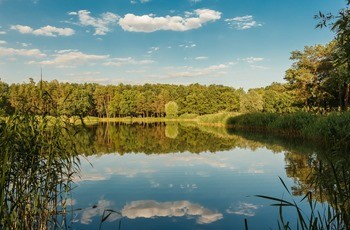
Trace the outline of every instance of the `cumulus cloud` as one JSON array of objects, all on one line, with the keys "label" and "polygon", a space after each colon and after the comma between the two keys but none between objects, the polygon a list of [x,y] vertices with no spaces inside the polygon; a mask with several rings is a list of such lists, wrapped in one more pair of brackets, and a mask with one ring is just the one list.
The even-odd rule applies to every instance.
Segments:
[{"label": "cumulus cloud", "polygon": [[225,19],[225,23],[226,21],[230,27],[240,30],[244,30],[249,29],[255,27],[259,27],[263,25],[254,20],[252,15],[246,15],[246,16],[230,18],[231,19]]},{"label": "cumulus cloud", "polygon": [[0,40],[0,45],[7,44],[7,42],[3,40]]},{"label": "cumulus cloud", "polygon": [[198,224],[207,224],[212,223],[219,220],[223,218],[222,214],[216,211],[213,211],[202,206],[201,205],[192,203],[188,201],[162,202],[157,202],[153,200],[142,200],[138,201],[135,201],[128,204],[122,209],[122,215],[130,219],[143,218],[166,217],[184,217],[191,218],[195,217]]},{"label": "cumulus cloud", "polygon": [[3,35],[7,33],[4,31],[0,31],[0,35]]},{"label": "cumulus cloud", "polygon": [[106,66],[116,66],[131,65],[145,65],[154,63],[155,61],[147,59],[141,60],[137,60],[131,57],[127,57],[125,58],[117,58],[109,59],[108,61],[103,64]]},{"label": "cumulus cloud", "polygon": [[32,61],[28,63],[31,64],[51,65],[55,65],[59,67],[74,67],[74,66],[83,64],[88,63],[93,61],[104,60],[110,57],[108,56],[110,55],[100,55],[86,54],[76,50],[61,50],[55,52],[57,53],[51,56],[54,57],[50,60],[46,60],[39,62]]},{"label": "cumulus cloud", "polygon": [[180,31],[186,31],[199,28],[203,26],[204,23],[213,22],[221,18],[221,12],[216,11],[208,9],[198,9],[191,13],[187,13],[184,17],[180,16],[174,16],[156,17],[154,14],[138,16],[133,14],[127,14],[119,20],[119,24],[123,30],[133,32],[153,32],[161,30]]},{"label": "cumulus cloud", "polygon": [[46,56],[47,55],[43,53],[38,49],[18,49],[10,48],[0,47],[0,56],[24,56],[28,57],[41,58]]},{"label": "cumulus cloud", "polygon": [[93,27],[95,31],[93,35],[105,35],[109,32],[110,32],[112,26],[114,26],[118,21],[120,17],[114,13],[108,12],[101,14],[100,17],[93,17],[89,14],[92,12],[85,10],[81,10],[77,12],[70,12],[68,13],[69,15],[78,16],[80,26],[89,26]]},{"label": "cumulus cloud", "polygon": [[12,25],[10,29],[15,30],[23,34],[33,34],[39,36],[47,36],[51,37],[64,36],[71,36],[75,33],[73,29],[69,28],[59,28],[52,26],[48,25],[35,30],[32,28],[28,26],[20,25]]},{"label": "cumulus cloud", "polygon": [[[192,203],[188,201],[162,202],[157,202],[153,200],[141,200],[137,201],[134,201],[126,205],[122,208],[121,215],[113,211],[106,221],[112,222],[121,218],[124,217],[131,219],[142,218],[171,217],[179,217],[196,218],[196,222],[199,224],[209,224],[219,220],[223,218],[223,214],[206,208],[198,204]],[[97,216],[102,216],[104,211],[109,209],[113,209],[114,204],[110,201],[101,199],[96,205],[95,204],[92,208],[84,209],[79,220],[83,224],[90,224],[93,218]]]}]

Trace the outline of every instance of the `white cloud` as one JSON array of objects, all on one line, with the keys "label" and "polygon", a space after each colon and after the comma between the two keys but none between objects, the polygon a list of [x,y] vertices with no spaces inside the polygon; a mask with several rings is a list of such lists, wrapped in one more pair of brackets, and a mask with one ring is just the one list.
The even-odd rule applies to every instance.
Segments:
[{"label": "white cloud", "polygon": [[3,40],[0,40],[0,45],[7,44],[7,42]]},{"label": "white cloud", "polygon": [[193,43],[189,43],[187,44],[180,44],[179,47],[183,48],[187,48],[185,49],[189,48],[193,48],[197,46],[197,45]]},{"label": "white cloud", "polygon": [[158,202],[151,200],[142,200],[138,201],[135,201],[128,204],[122,209],[122,215],[130,219],[143,218],[168,217],[186,217],[191,218],[196,217],[196,222],[199,224],[207,224],[212,223],[219,220],[223,218],[223,216],[221,213],[205,208],[201,205],[192,203],[188,201],[162,202]]},{"label": "white cloud", "polygon": [[132,14],[127,14],[119,20],[119,24],[123,30],[133,32],[153,32],[161,30],[180,31],[186,31],[202,27],[205,23],[209,22],[213,22],[221,18],[221,12],[216,11],[208,9],[197,9],[192,13],[198,17],[190,17],[188,13],[185,17],[177,16],[173,16],[157,17],[152,14],[139,16]]},{"label": "white cloud", "polygon": [[37,58],[41,58],[46,56],[47,55],[43,53],[38,49],[20,49],[8,48],[0,47],[0,56],[23,56]]},{"label": "white cloud", "polygon": [[259,62],[264,60],[264,58],[258,57],[250,57],[242,59],[244,61],[251,64],[254,63]]},{"label": "white cloud", "polygon": [[241,30],[249,29],[253,27],[259,27],[263,25],[260,23],[259,23],[252,18],[254,17],[250,15],[246,15],[246,16],[230,18],[231,19],[225,19],[225,22],[227,22],[229,26],[236,29]]},{"label": "white cloud", "polygon": [[19,44],[24,47],[27,47],[33,45],[29,43],[23,43],[17,42],[17,44]]},{"label": "white cloud", "polygon": [[94,28],[95,30],[94,35],[106,35],[111,30],[110,27],[111,27],[117,23],[120,17],[114,13],[108,12],[101,14],[100,17],[94,17],[90,16],[90,11],[85,10],[81,10],[77,12],[71,12],[67,13],[70,15],[74,15],[78,16],[79,20],[79,24],[82,26],[90,26]]},{"label": "white cloud", "polygon": [[110,55],[100,55],[86,54],[76,50],[59,50],[61,51],[56,51],[56,54],[52,55],[54,59],[38,62],[32,61],[27,64],[55,65],[59,67],[72,67],[83,64],[89,63],[93,61],[104,60],[110,57],[108,56]]},{"label": "white cloud", "polygon": [[161,48],[157,47],[150,47],[148,52],[146,53],[151,54],[159,50]]},{"label": "white cloud", "polygon": [[130,2],[131,4],[135,4],[139,3],[139,2],[143,4],[146,3],[150,2],[152,0],[138,0],[140,1],[135,0],[131,0]]},{"label": "white cloud", "polygon": [[0,31],[0,35],[3,35],[7,33],[4,31]]},{"label": "white cloud", "polygon": [[209,58],[205,56],[204,56],[199,56],[194,59],[196,60],[205,60]]},{"label": "white cloud", "polygon": [[63,36],[70,36],[74,34],[75,33],[73,29],[69,28],[59,28],[52,26],[48,25],[35,30],[28,26],[20,25],[14,25],[10,27],[12,28],[10,29],[15,30],[23,34],[32,34],[40,36],[48,36],[52,37]]},{"label": "white cloud", "polygon": [[126,57],[128,58],[115,58],[111,59],[104,63],[105,66],[116,66],[131,65],[145,65],[154,63],[155,61],[147,59],[143,60],[137,60],[131,57]]},{"label": "white cloud", "polygon": [[203,0],[189,0],[190,3],[194,3],[195,4],[201,2]]},{"label": "white cloud", "polygon": [[33,29],[32,28],[28,26],[18,25],[12,25],[10,28],[13,30],[15,30],[23,34],[32,33],[33,31]]}]

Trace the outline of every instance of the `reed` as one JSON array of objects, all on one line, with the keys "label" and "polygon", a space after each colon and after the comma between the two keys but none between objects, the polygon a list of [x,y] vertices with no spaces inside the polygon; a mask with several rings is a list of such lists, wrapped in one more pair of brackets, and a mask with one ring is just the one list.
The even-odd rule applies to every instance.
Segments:
[{"label": "reed", "polygon": [[[350,170],[349,157],[339,153],[335,147],[332,152],[318,159],[314,159],[312,165],[314,165],[312,175],[309,175],[310,183],[310,190],[306,192],[300,201],[293,199],[291,192],[280,177],[280,180],[288,196],[287,198],[279,198],[263,195],[256,195],[258,197],[272,201],[272,206],[277,206],[279,211],[278,224],[278,229],[334,229],[350,229],[350,179]],[[284,213],[286,208],[293,208],[297,216],[296,220],[290,220]]]},{"label": "reed", "polygon": [[78,155],[83,148],[78,137],[80,127],[74,126],[65,119],[61,118],[52,119],[44,115],[40,117],[34,115],[24,114],[16,114],[7,118],[6,121],[0,119],[0,147],[1,151],[0,160],[1,167],[0,172],[0,229],[41,229],[62,228],[67,227],[66,214],[69,213],[69,202],[70,192],[73,186],[73,178],[79,170],[79,160]]},{"label": "reed", "polygon": [[300,112],[288,114],[255,113],[253,113],[230,117],[227,121],[227,125],[238,130],[243,130],[260,131],[285,135],[296,136],[302,137],[307,139],[321,141],[331,146],[338,145],[343,147],[343,149],[348,150],[350,146],[350,112],[333,112],[326,115],[317,115],[312,113]]}]

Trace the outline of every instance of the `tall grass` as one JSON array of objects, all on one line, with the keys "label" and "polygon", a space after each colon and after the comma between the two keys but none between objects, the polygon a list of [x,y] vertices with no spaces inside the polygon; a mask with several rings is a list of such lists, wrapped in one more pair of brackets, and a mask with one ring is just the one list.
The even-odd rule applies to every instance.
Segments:
[{"label": "tall grass", "polygon": [[309,139],[320,140],[326,143],[331,143],[332,145],[342,145],[345,149],[349,149],[350,141],[350,112],[342,112],[344,113],[335,112],[325,115],[316,115],[311,113],[301,112],[295,112],[297,113],[285,114],[257,113],[246,114],[230,117],[227,121],[227,125],[239,130],[243,130],[262,131],[287,135],[294,135]]},{"label": "tall grass", "polygon": [[[350,229],[350,164],[348,156],[340,155],[335,152],[330,157],[329,154],[323,159],[314,160],[316,162],[313,173],[309,177],[311,184],[312,190],[307,191],[303,198],[299,201],[296,201],[287,187],[281,178],[280,179],[286,191],[290,198],[279,198],[263,195],[257,195],[257,196],[274,202],[271,206],[277,206],[279,210],[278,225],[279,229]],[[293,208],[297,216],[297,220],[295,221],[290,220],[284,214],[285,208]],[[337,149],[332,150],[336,151]]]},{"label": "tall grass", "polygon": [[40,117],[26,114],[17,114],[0,121],[0,162],[1,166],[0,171],[0,229],[39,229],[62,228],[68,226],[65,217],[69,208],[69,197],[73,181],[73,177],[79,170],[79,160],[78,155],[82,150],[81,141],[77,139],[78,127],[70,125],[66,120],[49,118],[45,116]]},{"label": "tall grass", "polygon": [[233,116],[236,116],[236,113],[220,112],[222,113],[204,115],[200,116],[197,117],[197,122],[201,124],[224,125],[226,124],[228,119]]}]

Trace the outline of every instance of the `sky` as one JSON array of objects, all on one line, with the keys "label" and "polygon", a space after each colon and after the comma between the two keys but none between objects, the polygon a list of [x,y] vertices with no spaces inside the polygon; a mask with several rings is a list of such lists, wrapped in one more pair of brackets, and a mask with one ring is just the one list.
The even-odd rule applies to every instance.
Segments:
[{"label": "sky", "polygon": [[56,79],[62,82],[91,82],[103,84],[137,84],[154,83],[187,85],[192,83],[225,85],[245,89],[267,86],[273,82],[284,82],[285,71],[291,66],[290,52],[294,50],[302,50],[306,45],[325,44],[331,41],[335,34],[327,29],[314,29],[317,22],[313,17],[320,11],[336,13],[345,6],[345,0],[158,0],[0,0],[0,78],[7,83],[17,83],[28,82],[29,77],[38,82],[42,68],[44,80],[50,81]]}]

